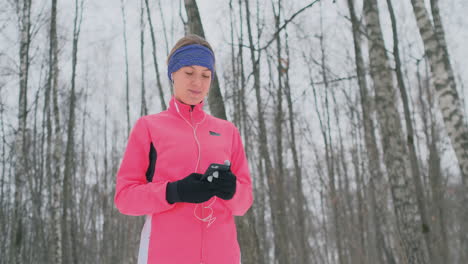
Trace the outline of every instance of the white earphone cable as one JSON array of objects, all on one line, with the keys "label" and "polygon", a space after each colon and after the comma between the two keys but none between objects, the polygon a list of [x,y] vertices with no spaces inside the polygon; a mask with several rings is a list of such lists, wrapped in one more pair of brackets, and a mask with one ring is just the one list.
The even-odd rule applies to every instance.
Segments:
[{"label": "white earphone cable", "polygon": [[[196,173],[198,170],[199,163],[201,158],[201,148],[200,143],[196,135],[196,128],[197,128],[199,124],[203,123],[206,117],[206,113],[204,113],[204,116],[202,120],[195,125],[195,127],[189,122],[183,116],[180,112],[177,102],[175,102],[175,106],[178,113],[181,117],[193,130],[194,134],[194,138],[197,144],[198,148],[198,158],[195,170]],[[211,210],[210,214],[206,217],[202,218],[197,215],[197,210],[200,204],[197,204],[194,209],[194,216],[201,221],[206,222],[208,222],[208,227],[210,227],[212,223],[216,220],[216,217],[213,217],[213,209],[210,207],[216,202],[217,198],[215,195],[214,198],[211,203],[207,206],[203,205],[202,209],[202,213],[203,213],[203,209],[209,209]]]}]

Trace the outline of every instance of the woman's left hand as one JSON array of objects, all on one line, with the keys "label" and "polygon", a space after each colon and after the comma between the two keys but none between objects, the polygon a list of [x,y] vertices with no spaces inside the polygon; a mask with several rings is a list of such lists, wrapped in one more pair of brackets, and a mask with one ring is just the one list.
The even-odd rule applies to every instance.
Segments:
[{"label": "woman's left hand", "polygon": [[215,179],[213,182],[215,195],[220,198],[226,200],[230,200],[234,195],[236,191],[236,176],[229,170],[230,171],[219,172],[219,178]]}]

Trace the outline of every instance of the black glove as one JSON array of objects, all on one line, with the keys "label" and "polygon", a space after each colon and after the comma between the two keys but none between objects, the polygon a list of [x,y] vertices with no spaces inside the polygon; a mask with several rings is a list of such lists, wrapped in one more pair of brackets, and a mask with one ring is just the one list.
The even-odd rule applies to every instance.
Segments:
[{"label": "black glove", "polygon": [[207,201],[214,196],[213,184],[209,182],[200,180],[202,174],[197,173],[193,173],[188,176],[178,181],[168,183],[166,189],[166,200],[171,204],[178,202],[197,203],[201,203]]},{"label": "black glove", "polygon": [[214,194],[218,197],[225,200],[230,200],[234,195],[236,191],[236,176],[229,170],[230,171],[219,172],[219,178],[213,180],[214,190]]}]

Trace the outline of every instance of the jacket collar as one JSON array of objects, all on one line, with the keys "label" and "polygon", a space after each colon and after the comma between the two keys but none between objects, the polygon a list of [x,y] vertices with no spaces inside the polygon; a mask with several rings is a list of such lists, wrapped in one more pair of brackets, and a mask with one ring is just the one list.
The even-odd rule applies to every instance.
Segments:
[{"label": "jacket collar", "polygon": [[173,95],[169,103],[168,111],[173,114],[177,116],[182,117],[194,125],[197,123],[202,122],[204,119],[206,114],[203,109],[204,104],[204,100],[194,106],[185,104],[176,99]]}]

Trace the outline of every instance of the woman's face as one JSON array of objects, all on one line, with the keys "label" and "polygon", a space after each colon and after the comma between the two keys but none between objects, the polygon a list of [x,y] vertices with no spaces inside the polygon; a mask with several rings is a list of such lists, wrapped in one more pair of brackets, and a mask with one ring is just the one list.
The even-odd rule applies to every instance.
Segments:
[{"label": "woman's face", "polygon": [[174,82],[174,94],[175,98],[184,103],[190,105],[195,105],[201,102],[205,97],[209,91],[211,80],[211,71],[207,68],[202,66],[195,65],[183,67],[176,71],[172,73],[172,78]]}]

